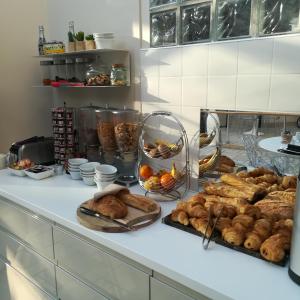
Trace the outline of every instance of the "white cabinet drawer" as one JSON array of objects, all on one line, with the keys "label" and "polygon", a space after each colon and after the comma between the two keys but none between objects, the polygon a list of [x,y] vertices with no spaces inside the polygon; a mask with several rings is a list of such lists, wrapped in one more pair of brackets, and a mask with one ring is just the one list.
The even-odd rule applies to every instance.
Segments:
[{"label": "white cabinet drawer", "polygon": [[52,295],[56,297],[55,267],[53,263],[52,263],[36,253],[32,250],[23,245],[13,237],[4,231],[0,230],[0,254],[13,268],[17,270],[31,281],[33,282]]},{"label": "white cabinet drawer", "polygon": [[27,279],[11,267],[0,260],[0,296],[1,300],[53,300],[56,298],[53,298],[33,284]]},{"label": "white cabinet drawer", "polygon": [[90,285],[110,299],[131,300],[149,300],[149,275],[120,260],[89,244],[88,242],[81,239],[54,226],[54,244],[55,256],[59,265],[86,283]]},{"label": "white cabinet drawer", "polygon": [[151,291],[151,300],[192,300],[194,299],[165,284],[153,278],[151,278],[151,283],[150,287]]},{"label": "white cabinet drawer", "polygon": [[89,287],[78,280],[58,267],[56,268],[57,288],[58,296],[60,300],[108,300],[105,297]]},{"label": "white cabinet drawer", "polygon": [[51,224],[36,216],[32,213],[30,213],[12,204],[0,196],[0,226],[2,227],[22,240],[27,243],[40,254],[50,259],[54,259],[53,251],[52,228]]}]

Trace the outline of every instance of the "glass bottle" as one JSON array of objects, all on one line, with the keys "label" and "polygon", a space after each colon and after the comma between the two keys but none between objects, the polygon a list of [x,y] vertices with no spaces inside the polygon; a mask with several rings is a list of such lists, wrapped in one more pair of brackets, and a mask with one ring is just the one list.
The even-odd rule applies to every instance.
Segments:
[{"label": "glass bottle", "polygon": [[44,33],[44,27],[45,26],[41,25],[39,27],[39,33],[38,48],[39,55],[43,55],[44,53],[43,48],[43,44],[47,42],[46,41]]}]

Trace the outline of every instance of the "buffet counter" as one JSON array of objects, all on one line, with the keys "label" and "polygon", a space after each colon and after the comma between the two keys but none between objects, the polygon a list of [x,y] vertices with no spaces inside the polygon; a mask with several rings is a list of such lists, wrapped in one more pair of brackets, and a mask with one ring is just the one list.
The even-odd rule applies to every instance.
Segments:
[{"label": "buffet counter", "polygon": [[[234,299],[238,300],[269,299],[280,299],[299,300],[300,288],[288,277],[288,268],[277,266],[218,245],[212,242],[208,250],[203,250],[201,238],[163,224],[160,220],[149,226],[134,232],[126,233],[106,233],[94,231],[86,228],[79,224],[76,218],[76,209],[83,202],[91,198],[96,191],[95,187],[86,186],[83,182],[70,179],[68,175],[57,176],[40,181],[36,181],[27,177],[22,178],[10,175],[8,170],[1,170],[0,175],[0,196],[14,203],[31,211],[35,214],[52,222],[54,226],[78,235],[88,240],[124,257],[137,264],[139,269],[143,268],[151,270],[149,277],[156,279],[164,278],[172,284],[185,287],[199,295],[195,299]],[[175,201],[161,204],[162,210],[162,217],[168,214],[175,206]],[[143,193],[137,186],[130,189],[135,193]],[[149,292],[151,299],[157,299],[154,292]],[[181,299],[194,299],[194,297],[190,296]],[[4,212],[0,210],[0,220]],[[151,286],[155,287],[155,280]]]}]

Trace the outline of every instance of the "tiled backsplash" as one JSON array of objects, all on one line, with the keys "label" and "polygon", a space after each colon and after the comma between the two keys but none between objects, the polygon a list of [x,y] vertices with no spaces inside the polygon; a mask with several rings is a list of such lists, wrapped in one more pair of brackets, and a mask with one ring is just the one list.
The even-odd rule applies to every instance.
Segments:
[{"label": "tiled backsplash", "polygon": [[155,49],[141,49],[141,88],[142,108],[143,112],[150,112],[154,110],[169,110],[175,113],[183,123],[190,138],[199,128],[200,108],[232,109],[243,110],[291,112],[300,112],[300,34],[267,38],[222,42]]}]

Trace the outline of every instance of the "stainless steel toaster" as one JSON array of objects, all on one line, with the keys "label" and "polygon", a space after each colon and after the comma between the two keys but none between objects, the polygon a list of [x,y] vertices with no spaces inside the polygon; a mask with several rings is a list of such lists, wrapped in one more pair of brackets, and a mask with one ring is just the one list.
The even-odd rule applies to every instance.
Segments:
[{"label": "stainless steel toaster", "polygon": [[28,139],[21,141],[13,143],[10,148],[9,157],[9,163],[14,163],[12,162],[18,161],[22,159],[29,159],[36,164],[40,164],[47,165],[54,164],[54,143],[53,138],[49,137],[39,137],[35,136]]}]

